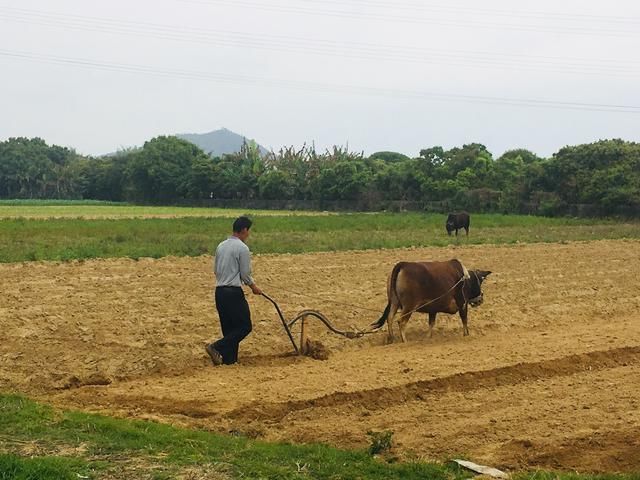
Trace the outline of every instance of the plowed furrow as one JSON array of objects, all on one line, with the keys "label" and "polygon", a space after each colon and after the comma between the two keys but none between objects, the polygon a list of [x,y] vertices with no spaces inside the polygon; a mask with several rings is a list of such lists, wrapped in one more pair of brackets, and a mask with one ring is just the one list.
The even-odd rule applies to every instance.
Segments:
[{"label": "plowed furrow", "polygon": [[485,388],[492,388],[571,375],[587,371],[597,371],[640,363],[640,346],[634,346],[602,351],[598,351],[529,363],[523,363],[487,370],[466,372],[428,380],[424,380],[396,386],[349,392],[337,392],[312,399],[288,401],[280,403],[262,404],[254,404],[237,408],[229,413],[228,417],[233,419],[268,420],[280,420],[293,412],[309,409],[347,405],[362,407],[372,410],[379,410],[411,400],[424,400],[433,395],[444,392],[462,392]]}]

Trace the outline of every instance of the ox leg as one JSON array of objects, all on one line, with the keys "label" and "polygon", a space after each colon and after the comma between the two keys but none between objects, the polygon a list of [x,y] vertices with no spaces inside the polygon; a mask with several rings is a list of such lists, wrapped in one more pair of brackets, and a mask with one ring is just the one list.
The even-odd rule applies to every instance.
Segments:
[{"label": "ox leg", "polygon": [[462,322],[463,328],[463,336],[469,336],[469,331],[467,323],[468,319],[468,304],[465,300],[462,290],[461,289],[457,295],[456,295],[455,299],[459,314]]},{"label": "ox leg", "polygon": [[432,338],[433,336],[433,329],[435,325],[436,317],[437,313],[431,313],[431,312],[427,315],[429,316],[428,320],[429,324],[429,337]]},{"label": "ox leg", "polygon": [[469,335],[468,322],[468,306],[466,303],[460,308],[459,313],[462,321],[463,327],[463,336],[467,336]]},{"label": "ox leg", "polygon": [[402,342],[406,344],[406,339],[404,331],[407,324],[413,312],[409,311],[407,314],[403,314],[398,321],[401,338]]},{"label": "ox leg", "polygon": [[397,312],[398,308],[398,304],[396,304],[392,302],[388,318],[387,317],[388,333],[388,343],[393,343],[394,339],[393,324],[395,320],[395,316]]}]

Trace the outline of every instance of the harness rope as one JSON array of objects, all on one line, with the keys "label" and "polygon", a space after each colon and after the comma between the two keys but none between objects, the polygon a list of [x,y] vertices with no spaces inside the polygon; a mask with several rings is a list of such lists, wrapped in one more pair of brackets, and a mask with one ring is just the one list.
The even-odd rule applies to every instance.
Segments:
[{"label": "harness rope", "polygon": [[[412,310],[406,312],[402,311],[401,317],[412,314],[421,309],[437,301],[449,293],[465,280],[465,277],[463,276],[448,290],[444,293],[438,297],[425,303],[420,305]],[[383,324],[382,326],[376,328],[370,331],[376,331],[382,328]],[[465,296],[465,304],[468,302]],[[464,295],[464,289],[463,291],[463,297]]]},{"label": "harness rope", "polygon": [[[361,330],[352,325],[353,332],[340,331],[331,325],[327,318],[319,312],[314,310],[304,310],[320,319],[330,330],[349,338],[357,338],[368,334],[376,332],[383,327],[371,328],[367,330]],[[323,298],[286,289],[281,287],[279,290],[296,295],[312,299],[350,307],[356,309],[378,313],[380,311],[369,308],[338,301]],[[410,315],[423,308],[431,304],[436,302],[456,288],[460,284],[464,282],[465,276],[463,275],[453,286],[441,295],[420,305],[412,310],[407,312],[402,311],[402,316]],[[469,303],[463,289],[463,293],[465,304]],[[473,270],[472,272],[478,282],[477,274]],[[273,300],[265,295],[263,295],[273,303],[276,304]],[[299,316],[290,324],[295,323]],[[278,310],[280,309],[276,306]],[[284,320],[281,315],[282,320]]]}]

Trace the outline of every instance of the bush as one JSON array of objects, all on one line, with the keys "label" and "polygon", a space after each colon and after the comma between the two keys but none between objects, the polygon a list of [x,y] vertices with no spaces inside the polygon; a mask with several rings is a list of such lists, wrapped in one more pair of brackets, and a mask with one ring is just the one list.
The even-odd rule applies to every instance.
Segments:
[{"label": "bush", "polygon": [[392,441],[393,431],[386,430],[380,432],[372,431],[368,431],[367,434],[370,438],[370,445],[368,451],[370,455],[375,455],[386,452],[390,451],[392,445]]}]

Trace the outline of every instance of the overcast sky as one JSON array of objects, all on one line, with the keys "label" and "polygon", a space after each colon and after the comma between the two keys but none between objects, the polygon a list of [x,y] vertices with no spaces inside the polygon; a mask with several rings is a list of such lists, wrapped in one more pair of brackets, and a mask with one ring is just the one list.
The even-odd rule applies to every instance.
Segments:
[{"label": "overcast sky", "polygon": [[14,136],[41,137],[50,143],[69,146],[85,154],[100,154],[135,145],[160,134],[201,133],[224,127],[254,139],[269,149],[314,142],[320,150],[336,144],[369,154],[384,149],[416,156],[421,148],[439,145],[448,148],[472,142],[484,143],[496,157],[510,148],[527,148],[540,155],[549,156],[563,146],[611,138],[640,141],[640,2],[629,0],[540,0],[531,3],[508,0],[273,0],[0,0],[0,141]]}]

